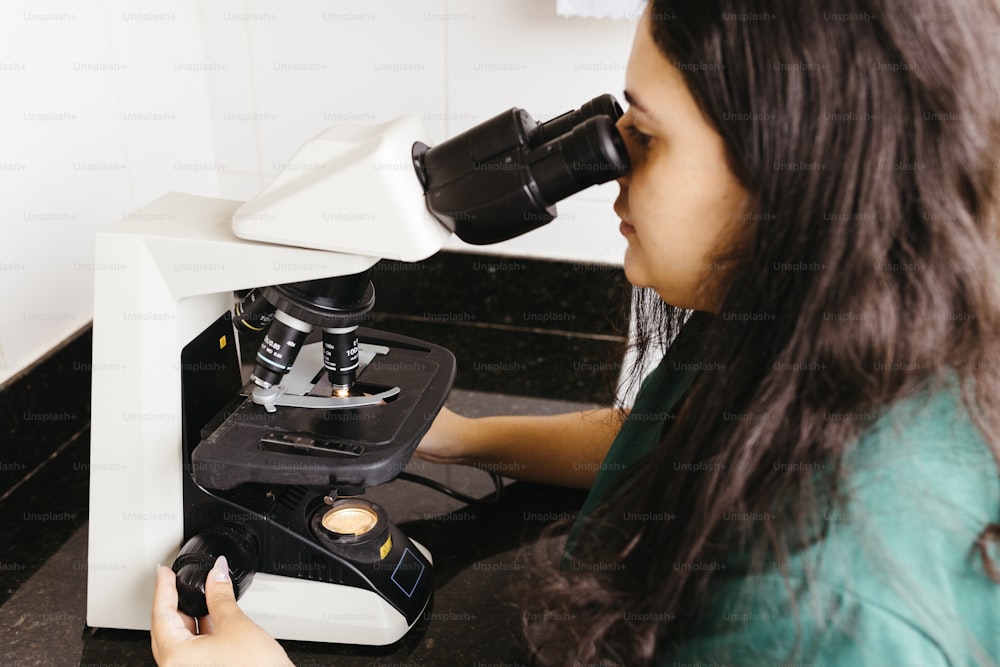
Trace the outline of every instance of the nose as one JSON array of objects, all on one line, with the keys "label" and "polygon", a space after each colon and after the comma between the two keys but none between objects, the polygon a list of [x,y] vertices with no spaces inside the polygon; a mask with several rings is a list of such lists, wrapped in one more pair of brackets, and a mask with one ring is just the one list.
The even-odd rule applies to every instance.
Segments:
[{"label": "nose", "polygon": [[628,124],[624,114],[616,122],[615,126],[622,139],[628,154],[630,166],[628,170],[616,179],[619,184],[622,188],[626,187],[634,163],[635,154],[632,149],[630,136],[626,128]]}]

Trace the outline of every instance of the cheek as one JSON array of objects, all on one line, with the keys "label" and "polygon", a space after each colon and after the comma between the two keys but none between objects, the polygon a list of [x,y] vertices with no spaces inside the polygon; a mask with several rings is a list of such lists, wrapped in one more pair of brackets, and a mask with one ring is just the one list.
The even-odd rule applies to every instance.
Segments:
[{"label": "cheek", "polygon": [[670,221],[676,200],[671,198],[669,194],[671,190],[670,181],[666,174],[640,166],[631,173],[629,191],[629,207],[630,213],[637,223],[641,224],[650,231]]},{"label": "cheek", "polygon": [[670,175],[662,173],[647,173],[634,180],[631,189],[630,212],[640,231],[644,244],[663,252],[676,254],[678,244],[684,244],[684,240],[690,233],[688,220],[698,215],[694,212],[690,194],[682,187],[678,187]]}]

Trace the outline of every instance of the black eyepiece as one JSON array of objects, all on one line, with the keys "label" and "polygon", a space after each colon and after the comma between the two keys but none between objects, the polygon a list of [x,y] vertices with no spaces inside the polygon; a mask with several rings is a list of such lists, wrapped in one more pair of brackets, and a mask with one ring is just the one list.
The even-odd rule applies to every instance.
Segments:
[{"label": "black eyepiece", "polygon": [[602,95],[571,111],[539,125],[524,110],[513,108],[433,148],[419,142],[414,144],[412,158],[430,212],[467,243],[490,244],[509,239],[548,223],[556,217],[555,203],[587,187],[609,181],[624,175],[629,167],[628,152],[615,125],[622,110],[611,95]]},{"label": "black eyepiece", "polygon": [[626,147],[611,118],[605,115],[588,118],[568,132],[556,138],[531,152],[527,160],[531,166],[530,170],[545,203],[551,205],[592,185],[601,184],[624,174],[628,166]]}]

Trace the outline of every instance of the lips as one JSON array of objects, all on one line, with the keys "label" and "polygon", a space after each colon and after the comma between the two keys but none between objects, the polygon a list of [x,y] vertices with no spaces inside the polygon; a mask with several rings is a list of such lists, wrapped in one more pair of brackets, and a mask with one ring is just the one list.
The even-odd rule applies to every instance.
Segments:
[{"label": "lips", "polygon": [[621,223],[618,227],[618,231],[622,233],[623,236],[627,236],[630,234],[635,234],[635,227],[626,222],[625,221],[625,201],[624,192],[619,194],[613,207]]},{"label": "lips", "polygon": [[621,234],[626,235],[635,234],[635,227],[626,221],[624,201],[624,193],[622,193],[613,205],[613,211],[617,214],[621,221],[619,229]]}]

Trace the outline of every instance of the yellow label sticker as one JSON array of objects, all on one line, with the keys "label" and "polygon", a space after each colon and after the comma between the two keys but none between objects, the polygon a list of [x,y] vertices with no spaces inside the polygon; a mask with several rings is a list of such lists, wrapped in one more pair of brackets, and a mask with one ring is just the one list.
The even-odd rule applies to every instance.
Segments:
[{"label": "yellow label sticker", "polygon": [[227,337],[228,336],[224,335],[220,337],[219,342],[219,347],[220,349],[224,349],[226,347],[227,343]]},{"label": "yellow label sticker", "polygon": [[392,548],[392,544],[391,535],[389,535],[386,541],[380,548],[380,560],[385,559],[387,555],[388,555]]}]

